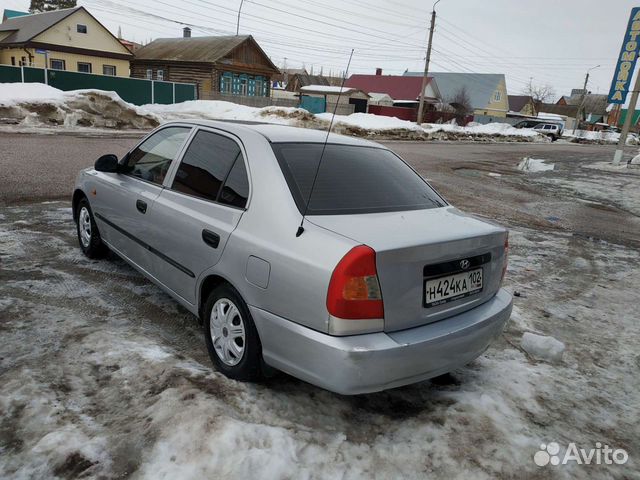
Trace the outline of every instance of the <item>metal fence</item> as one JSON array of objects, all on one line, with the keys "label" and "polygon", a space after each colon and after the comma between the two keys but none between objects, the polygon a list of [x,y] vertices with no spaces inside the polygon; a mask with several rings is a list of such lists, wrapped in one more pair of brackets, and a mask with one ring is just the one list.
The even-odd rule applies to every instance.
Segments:
[{"label": "metal fence", "polygon": [[96,89],[116,92],[123,100],[136,105],[141,105],[153,103],[166,104],[179,103],[185,101],[197,99],[197,90],[195,84],[158,81],[82,73],[22,66],[23,67],[0,65],[0,83],[44,83],[64,91],[83,89]]}]

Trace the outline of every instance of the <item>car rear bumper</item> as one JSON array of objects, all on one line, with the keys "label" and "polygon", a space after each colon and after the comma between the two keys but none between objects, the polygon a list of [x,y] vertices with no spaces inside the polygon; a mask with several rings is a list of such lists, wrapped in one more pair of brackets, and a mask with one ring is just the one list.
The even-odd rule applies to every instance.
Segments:
[{"label": "car rear bumper", "polygon": [[340,394],[358,394],[379,391],[413,383],[438,376],[470,362],[483,353],[490,344],[502,331],[511,314],[513,297],[502,288],[494,297],[481,305],[458,315],[430,324],[392,333],[377,333],[340,337],[328,335],[297,324],[255,307],[249,307],[261,338],[265,363],[303,380]]}]

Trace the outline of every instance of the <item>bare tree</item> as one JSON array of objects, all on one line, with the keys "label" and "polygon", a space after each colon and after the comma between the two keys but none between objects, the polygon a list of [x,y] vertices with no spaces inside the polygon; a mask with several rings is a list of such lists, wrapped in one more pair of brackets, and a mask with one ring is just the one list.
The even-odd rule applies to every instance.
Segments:
[{"label": "bare tree", "polygon": [[451,97],[448,100],[449,105],[454,109],[455,113],[459,116],[464,116],[472,113],[473,109],[471,104],[471,100],[467,91],[466,87],[463,86]]},{"label": "bare tree", "polygon": [[530,81],[528,85],[523,89],[523,94],[530,96],[536,104],[541,103],[547,103],[555,98],[556,94],[554,88],[548,84],[544,85],[535,85]]}]

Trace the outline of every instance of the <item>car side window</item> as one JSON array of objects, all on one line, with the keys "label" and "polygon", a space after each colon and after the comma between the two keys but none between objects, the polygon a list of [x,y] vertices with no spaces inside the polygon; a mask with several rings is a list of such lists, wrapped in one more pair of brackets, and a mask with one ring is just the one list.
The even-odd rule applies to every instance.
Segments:
[{"label": "car side window", "polygon": [[157,132],[148,138],[131,152],[126,159],[126,163],[123,167],[124,172],[132,176],[154,183],[161,185],[171,164],[172,161],[176,156],[190,132],[190,128],[186,127],[168,127]]},{"label": "car side window", "polygon": [[[189,145],[178,168],[171,189],[208,200],[236,206],[243,203],[240,196],[245,195],[245,204],[248,186],[242,153],[238,144],[228,137],[207,131],[201,130],[195,136]],[[221,200],[220,196],[224,189],[224,195]],[[237,164],[238,168],[232,168]]]},{"label": "car side window", "polygon": [[236,160],[224,184],[219,197],[219,202],[228,205],[240,208],[244,208],[247,202],[249,190],[249,185],[245,163],[240,155]]}]

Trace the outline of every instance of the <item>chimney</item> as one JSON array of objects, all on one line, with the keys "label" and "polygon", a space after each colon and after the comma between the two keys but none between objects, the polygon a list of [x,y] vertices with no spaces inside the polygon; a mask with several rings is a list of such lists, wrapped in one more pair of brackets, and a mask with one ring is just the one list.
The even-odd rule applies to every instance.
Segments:
[{"label": "chimney", "polygon": [[191,38],[191,29],[188,27],[184,27],[183,30],[183,38]]},{"label": "chimney", "polygon": [[381,76],[382,74],[382,68],[376,68],[376,70],[375,75],[377,76]]}]

